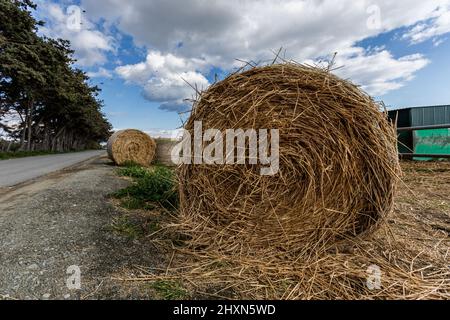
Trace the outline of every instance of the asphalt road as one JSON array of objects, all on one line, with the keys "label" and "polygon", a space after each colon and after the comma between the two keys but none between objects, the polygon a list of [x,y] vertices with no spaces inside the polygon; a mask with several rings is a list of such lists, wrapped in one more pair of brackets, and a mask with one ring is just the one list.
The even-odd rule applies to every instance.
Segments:
[{"label": "asphalt road", "polygon": [[5,187],[10,187],[36,178],[74,165],[89,159],[106,154],[104,150],[97,150],[95,151],[90,151],[53,155],[39,156],[5,160],[0,161],[0,188]]}]

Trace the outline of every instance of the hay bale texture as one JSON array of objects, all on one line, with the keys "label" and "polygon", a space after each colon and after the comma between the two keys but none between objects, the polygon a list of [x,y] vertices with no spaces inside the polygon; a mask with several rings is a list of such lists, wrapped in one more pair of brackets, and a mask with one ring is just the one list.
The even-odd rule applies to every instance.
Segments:
[{"label": "hay bale texture", "polygon": [[372,231],[391,212],[396,181],[400,171],[398,160],[395,128],[388,121],[386,115],[372,99],[355,85],[332,74],[328,70],[291,63],[285,63],[253,68],[232,74],[224,80],[214,84],[201,94],[195,103],[185,127],[193,135],[194,121],[203,121],[203,130],[214,128],[223,132],[227,129],[280,129],[280,168],[278,174],[271,176],[260,176],[260,165],[180,165],[178,172],[180,187],[180,211],[185,231],[196,246],[208,247],[215,246],[221,250],[239,253],[252,252],[259,248],[275,248],[274,252],[293,251],[317,247],[324,243],[333,243]]},{"label": "hay bale texture", "polygon": [[159,139],[155,139],[156,144],[156,148],[155,161],[156,163],[165,165],[171,167],[177,166],[176,165],[172,159],[172,152],[173,148],[180,142],[178,140],[174,140],[166,138],[157,138]]},{"label": "hay bale texture", "polygon": [[154,140],[147,134],[138,130],[130,129],[115,132],[108,141],[107,146],[108,156],[118,165],[122,165],[130,162],[145,166],[149,166],[153,159],[155,154],[156,144]]}]

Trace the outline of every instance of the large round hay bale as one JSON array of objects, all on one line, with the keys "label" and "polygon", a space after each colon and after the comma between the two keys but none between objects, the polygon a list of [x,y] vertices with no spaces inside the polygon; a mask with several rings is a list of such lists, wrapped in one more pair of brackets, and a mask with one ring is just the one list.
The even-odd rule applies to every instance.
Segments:
[{"label": "large round hay bale", "polygon": [[147,134],[138,130],[130,129],[115,132],[108,141],[107,146],[108,156],[118,165],[122,165],[126,163],[135,163],[144,166],[149,166],[154,157],[156,146],[155,141]]},{"label": "large round hay bale", "polygon": [[179,143],[179,141],[171,139],[165,138],[157,138],[159,139],[155,139],[156,145],[156,152],[154,161],[159,164],[162,164],[171,167],[176,165],[172,160],[172,151],[175,146]]},{"label": "large round hay bale", "polygon": [[205,246],[218,245],[223,250],[242,252],[247,248],[252,252],[259,247],[274,247],[278,250],[297,250],[353,237],[372,230],[392,209],[394,191],[399,170],[395,130],[377,104],[356,86],[322,69],[290,63],[255,68],[231,75],[224,80],[213,85],[200,96],[185,127],[193,136],[194,121],[203,121],[203,132],[208,129],[218,129],[223,133],[228,129],[279,129],[279,172],[272,176],[261,176],[261,165],[193,164],[183,164],[179,168],[181,218],[186,231],[196,245]]}]

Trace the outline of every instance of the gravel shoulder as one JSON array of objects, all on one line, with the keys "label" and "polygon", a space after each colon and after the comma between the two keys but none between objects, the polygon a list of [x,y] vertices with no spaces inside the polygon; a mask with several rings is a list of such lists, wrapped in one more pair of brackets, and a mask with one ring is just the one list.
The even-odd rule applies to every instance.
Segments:
[{"label": "gravel shoulder", "polygon": [[[0,292],[0,299],[152,299],[151,292],[142,285],[133,282],[127,283],[114,279],[118,273],[132,276],[135,265],[154,266],[159,263],[159,253],[147,240],[137,239],[115,231],[113,227],[115,221],[122,219],[126,212],[113,206],[109,198],[109,194],[126,186],[129,182],[116,176],[111,162],[104,157],[86,162],[78,166],[42,177],[34,181],[7,191],[2,190],[0,194]],[[74,274],[66,271],[73,266],[81,271],[81,285],[79,290],[67,286],[68,279],[73,279]]]}]

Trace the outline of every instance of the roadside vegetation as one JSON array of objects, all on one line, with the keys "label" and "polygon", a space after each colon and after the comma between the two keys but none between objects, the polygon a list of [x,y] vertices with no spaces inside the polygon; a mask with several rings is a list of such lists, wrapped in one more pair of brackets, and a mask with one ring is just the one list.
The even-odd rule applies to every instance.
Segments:
[{"label": "roadside vegetation", "polygon": [[116,198],[121,200],[121,205],[128,209],[143,209],[150,210],[159,206],[167,210],[174,211],[178,206],[178,193],[176,187],[176,180],[174,171],[166,166],[157,165],[150,168],[146,168],[133,164],[129,164],[117,171],[119,175],[129,177],[133,179],[132,185],[117,192],[112,195]]},{"label": "roadside vegetation", "polygon": [[[117,217],[109,227],[113,232],[133,241],[148,241],[152,243],[163,261],[178,260],[174,256],[174,248],[184,248],[186,238],[181,234],[166,227],[171,223],[176,221],[177,211],[179,203],[178,185],[175,172],[172,168],[159,164],[155,164],[148,168],[133,163],[129,163],[116,170],[116,174],[131,180],[131,185],[112,194],[116,204],[127,210]],[[157,278],[143,282],[143,287],[157,299],[168,300],[180,300],[204,297],[196,294],[191,285],[178,278],[173,279]]]},{"label": "roadside vegetation", "polygon": [[46,155],[53,154],[58,154],[58,152],[50,151],[17,151],[15,152],[0,152],[0,160],[5,160],[19,158],[34,156]]},{"label": "roadside vegetation", "polygon": [[154,282],[150,283],[150,288],[154,290],[156,294],[158,299],[169,300],[180,300],[185,299],[189,297],[189,293],[188,292],[179,281],[159,280]]}]

